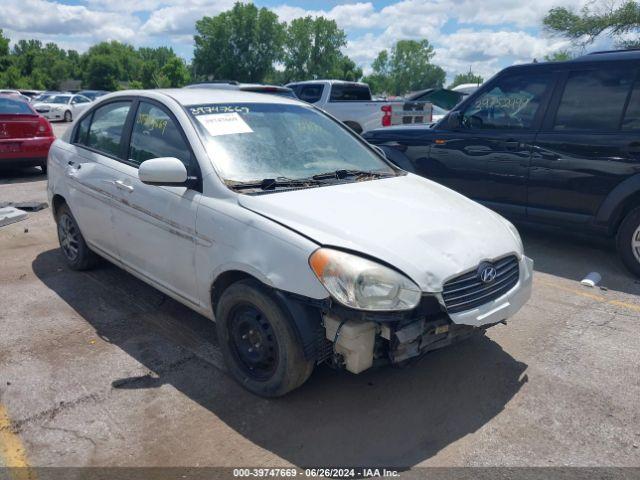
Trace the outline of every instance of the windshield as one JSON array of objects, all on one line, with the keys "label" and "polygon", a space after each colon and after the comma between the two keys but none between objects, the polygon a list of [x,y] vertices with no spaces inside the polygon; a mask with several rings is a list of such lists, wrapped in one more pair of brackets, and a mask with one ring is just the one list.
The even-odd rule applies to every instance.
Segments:
[{"label": "windshield", "polygon": [[69,101],[71,97],[67,96],[54,96],[43,101],[46,103],[59,104],[67,104]]},{"label": "windshield", "polygon": [[242,104],[213,104],[188,106],[187,110],[194,119],[210,158],[222,178],[229,184],[235,182],[257,182],[267,179],[303,180],[318,175],[339,171],[359,171],[385,175],[396,175],[395,171],[376,154],[368,149],[343,127],[334,121],[310,107],[279,104],[246,103]]}]

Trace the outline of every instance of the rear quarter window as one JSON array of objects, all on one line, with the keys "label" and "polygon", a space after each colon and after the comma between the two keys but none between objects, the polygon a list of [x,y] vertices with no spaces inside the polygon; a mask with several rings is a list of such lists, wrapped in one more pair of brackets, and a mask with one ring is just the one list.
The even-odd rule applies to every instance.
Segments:
[{"label": "rear quarter window", "polygon": [[634,71],[630,68],[620,67],[594,70],[573,71],[569,74],[556,115],[553,128],[557,131],[588,130],[618,130],[626,100],[634,78]]}]

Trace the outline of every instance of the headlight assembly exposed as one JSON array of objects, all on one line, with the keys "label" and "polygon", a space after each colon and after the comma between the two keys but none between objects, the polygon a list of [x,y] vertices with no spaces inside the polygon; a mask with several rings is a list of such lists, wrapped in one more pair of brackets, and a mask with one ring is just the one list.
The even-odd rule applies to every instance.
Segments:
[{"label": "headlight assembly exposed", "polygon": [[309,258],[310,266],[320,281],[334,298],[344,305],[355,309],[377,311],[389,311],[408,310],[417,306],[420,301],[421,293],[419,287],[403,275],[387,267],[359,256],[327,248],[322,248],[315,251]]}]

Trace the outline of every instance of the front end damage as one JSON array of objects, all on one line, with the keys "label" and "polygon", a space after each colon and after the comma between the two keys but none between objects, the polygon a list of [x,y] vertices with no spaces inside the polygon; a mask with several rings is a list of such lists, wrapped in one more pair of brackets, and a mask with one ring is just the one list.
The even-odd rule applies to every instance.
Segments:
[{"label": "front end damage", "polygon": [[326,312],[323,316],[324,335],[322,347],[319,351],[317,363],[326,362],[337,367],[344,368],[353,373],[359,373],[377,364],[388,363],[397,365],[419,357],[430,351],[450,345],[483,331],[491,325],[476,327],[468,325],[460,325],[453,323],[439,303],[435,296],[425,296],[419,307],[404,318],[396,318],[358,312],[354,314],[338,308]]},{"label": "front end damage", "polygon": [[[493,262],[497,273],[493,282],[483,286],[478,286],[474,269],[454,278],[445,285],[444,293],[424,293],[417,307],[406,312],[368,312],[349,308],[329,299],[310,302],[301,297],[288,295],[287,300],[292,317],[298,328],[307,358],[312,358],[318,363],[328,363],[335,367],[343,368],[353,373],[359,373],[377,364],[388,363],[398,365],[419,357],[430,351],[445,347],[468,338],[510,318],[527,302],[531,294],[533,263],[529,258],[508,256]],[[451,308],[452,304],[459,306],[462,297],[470,308]],[[478,271],[487,266],[483,262]]]}]

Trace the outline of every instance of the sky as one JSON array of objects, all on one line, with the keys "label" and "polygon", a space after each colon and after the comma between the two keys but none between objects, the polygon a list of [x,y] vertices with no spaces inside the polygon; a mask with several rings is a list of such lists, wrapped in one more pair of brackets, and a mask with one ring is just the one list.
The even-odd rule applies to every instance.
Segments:
[{"label": "sky", "polygon": [[[548,54],[571,47],[567,40],[549,35],[541,27],[542,19],[551,7],[558,6],[580,9],[586,4],[593,5],[593,0],[384,0],[380,1],[254,0],[255,5],[271,8],[284,21],[307,15],[322,15],[333,19],[346,31],[348,42],[343,51],[368,73],[372,62],[380,50],[390,48],[397,40],[426,38],[434,45],[436,52],[434,61],[445,69],[450,80],[455,74],[471,69],[487,78],[506,66],[541,59]],[[231,7],[235,0],[0,0],[0,27],[13,42],[21,39],[36,38],[45,42],[54,41],[64,48],[84,51],[94,43],[105,40],[118,40],[138,46],[169,46],[189,61],[193,52],[194,21],[206,15],[212,16]],[[610,42],[604,38],[588,50],[610,48]]]}]

